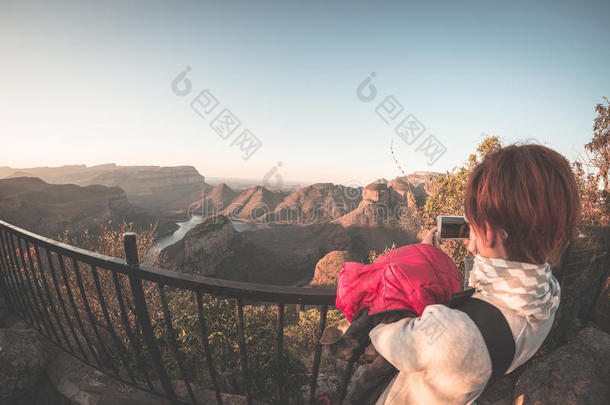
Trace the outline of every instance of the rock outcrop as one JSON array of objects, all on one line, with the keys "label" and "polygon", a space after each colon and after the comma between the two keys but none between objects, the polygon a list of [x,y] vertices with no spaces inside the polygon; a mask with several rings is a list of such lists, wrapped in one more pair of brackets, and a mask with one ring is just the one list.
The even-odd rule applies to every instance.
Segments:
[{"label": "rock outcrop", "polygon": [[530,404],[541,405],[605,405],[610,397],[610,335],[598,329],[590,327],[582,330],[568,343],[547,354],[539,353],[523,366],[487,387],[482,395],[475,401],[480,405],[526,405]]},{"label": "rock outcrop", "polygon": [[162,251],[162,255],[166,256],[172,264],[178,267],[181,272],[194,273],[214,277],[221,273],[226,279],[227,275],[222,272],[223,263],[227,261],[232,264],[237,265],[235,252],[245,254],[252,249],[234,228],[230,220],[225,216],[219,215],[208,218],[188,232],[185,237],[175,244],[168,247]]},{"label": "rock outcrop", "polygon": [[[0,404],[7,405],[168,405],[168,400],[126,384],[84,363],[56,346],[32,329],[21,318],[7,312],[4,300],[0,293]],[[215,392],[200,384],[190,384],[200,404],[216,403]],[[245,397],[221,392],[222,402],[228,405],[243,405],[247,403]],[[182,397],[187,397],[188,393],[182,380],[176,380],[172,382],[177,394]],[[159,381],[152,381],[158,387],[162,386]],[[254,405],[266,405],[255,400]],[[138,382],[145,386],[145,381]]]},{"label": "rock outcrop", "polygon": [[[63,351],[53,348],[49,348],[52,355],[45,372],[45,376],[61,403],[68,405],[168,405],[168,400],[141,390],[120,382],[83,363]],[[192,388],[199,402],[203,404],[216,403],[215,393],[196,384],[191,384]],[[241,396],[228,394],[222,394],[223,404],[238,405],[246,404],[245,398]],[[176,393],[184,397],[188,396],[184,383],[180,381],[175,381]],[[160,382],[156,382],[156,386],[160,386]],[[255,405],[261,403],[254,400]]]},{"label": "rock outcrop", "polygon": [[0,329],[0,403],[5,404],[15,402],[34,388],[44,371],[47,361],[47,353],[39,336],[33,329]]},{"label": "rock outcrop", "polygon": [[597,324],[601,326],[605,332],[610,333],[610,273],[606,277],[606,278],[601,287],[601,291],[597,300],[596,308],[594,310],[594,320]]},{"label": "rock outcrop", "polygon": [[[204,216],[221,214],[247,222],[254,221],[301,224],[320,223],[340,218],[355,210],[361,202],[368,201],[364,205],[371,211],[371,202],[388,206],[402,204],[411,207],[424,204],[426,196],[425,183],[439,174],[432,172],[416,172],[404,177],[398,177],[391,181],[380,179],[364,188],[322,183],[318,183],[303,187],[289,194],[259,186],[251,187],[238,194],[223,183],[215,187],[209,186],[193,166],[166,167],[152,166],[118,166],[114,163],[89,167],[80,165],[18,169],[0,167],[0,177],[28,176],[40,178],[49,183],[71,183],[82,186],[99,184],[111,187],[117,186],[124,190],[130,202],[145,209],[155,216],[176,220],[184,219],[190,211],[201,208],[201,202],[205,195]],[[343,222],[351,223],[349,216]]]},{"label": "rock outcrop", "polygon": [[[407,207],[414,208],[420,204],[415,194],[417,190],[407,179],[398,177],[394,179],[388,184],[388,188],[390,191],[390,198],[392,202],[406,204]],[[425,197],[423,201],[425,204]]]},{"label": "rock outcrop", "polygon": [[352,248],[352,240],[343,228],[335,224],[316,224],[308,226],[286,225],[261,226],[254,230],[237,232],[228,217],[221,215],[208,218],[188,232],[183,239],[163,250],[160,254],[177,270],[183,272],[191,272],[224,279],[286,285],[309,282],[312,278],[315,264],[328,250],[343,250]]},{"label": "rock outcrop", "polygon": [[138,229],[143,229],[159,221],[158,231],[163,232],[174,228],[176,224],[163,220],[159,220],[141,208],[133,205],[129,202],[124,191],[117,187],[109,187],[98,185],[82,187],[72,184],[49,184],[38,178],[23,177],[0,180],[0,219],[33,232],[50,237],[55,237],[65,231],[77,234],[88,228],[94,231],[99,224],[111,220],[115,223],[132,222]]},{"label": "rock outcrop", "polygon": [[231,280],[276,284],[289,284],[311,276],[315,258],[307,248],[292,252],[276,249],[277,244],[267,238],[268,234],[263,230],[257,231],[237,232],[228,218],[222,215],[216,215],[208,218],[188,232],[184,238],[175,244],[164,249],[161,254],[179,271],[200,274],[208,276]]},{"label": "rock outcrop", "polygon": [[563,404],[580,405],[607,404],[610,397],[610,335],[595,328],[585,328],[579,332],[574,340],[530,364],[519,378],[513,393],[513,400],[523,400],[522,404]]},{"label": "rock outcrop", "polygon": [[84,186],[95,184],[120,187],[129,193],[146,193],[152,189],[179,184],[203,184],[204,179],[193,166],[162,167],[158,166],[119,166],[112,163],[88,167],[84,165],[69,165],[57,167],[41,167],[21,169],[1,168],[2,178],[15,177],[20,173],[26,173],[33,177],[37,177],[49,183],[58,184],[74,184]]},{"label": "rock outcrop", "polygon": [[116,169],[101,173],[87,180],[91,184],[100,184],[120,187],[124,190],[130,202],[147,210],[157,216],[167,218],[183,218],[190,204],[202,198],[202,194],[212,189],[194,167],[189,166],[167,167],[148,166],[144,167],[136,166],[117,167]]},{"label": "rock outcrop", "polygon": [[427,184],[434,180],[438,177],[442,175],[442,173],[426,171],[417,171],[403,177],[398,177],[394,180],[402,179],[406,180],[411,184],[411,188],[416,200],[418,205],[423,206],[428,196],[426,188]]},{"label": "rock outcrop", "polygon": [[194,167],[190,166],[163,167],[155,166],[118,166],[113,163],[89,167],[82,165],[76,165],[56,167],[43,167],[23,169],[2,168],[1,174],[6,174],[2,177],[13,177],[20,172],[24,172],[27,176],[40,178],[48,183],[57,184],[75,184],[80,186],[99,185],[110,187],[120,187],[125,193],[131,203],[145,209],[157,217],[176,218],[183,218],[190,204],[201,199],[202,193],[212,189]]},{"label": "rock outcrop", "polygon": [[258,218],[264,217],[269,213],[274,211],[277,206],[281,203],[285,196],[285,194],[279,191],[271,191],[261,186],[255,186],[245,190],[237,196],[225,210],[220,213],[233,219],[237,219],[249,222],[256,222]]},{"label": "rock outcrop", "polygon": [[417,204],[411,184],[404,178],[397,178],[388,183],[385,179],[378,180],[368,185],[363,189],[362,199],[357,208],[338,219],[335,221],[343,226],[362,226],[366,227],[375,226],[379,226],[413,217]]},{"label": "rock outcrop", "polygon": [[281,203],[266,218],[267,222],[273,222],[303,224],[319,223],[333,220],[342,216],[356,208],[362,199],[362,190],[359,188],[336,185],[332,183],[316,183],[311,185],[304,187],[285,197]]},{"label": "rock outcrop", "polygon": [[237,198],[239,194],[233,190],[227,185],[225,183],[221,183],[205,194],[205,199],[203,208],[204,210],[204,215],[214,215],[219,213],[225,209]]},{"label": "rock outcrop", "polygon": [[563,259],[563,264],[554,271],[561,284],[561,303],[556,314],[554,332],[546,344],[554,348],[559,344],[563,344],[572,339],[579,330],[581,325],[586,325],[593,320],[604,330],[610,334],[609,313],[598,313],[603,308],[610,309],[610,291],[604,289],[608,282],[610,263],[610,227],[583,227],[580,234],[572,242]]},{"label": "rock outcrop", "polygon": [[341,251],[334,251],[330,252],[320,259],[316,265],[313,278],[310,285],[319,287],[322,286],[329,287],[336,286],[338,281],[339,275],[345,262],[356,261],[361,261],[356,256],[349,251],[345,250]]},{"label": "rock outcrop", "polygon": [[363,200],[370,201],[375,203],[390,204],[391,202],[390,198],[390,194],[387,183],[383,182],[375,182],[366,186],[363,191]]}]

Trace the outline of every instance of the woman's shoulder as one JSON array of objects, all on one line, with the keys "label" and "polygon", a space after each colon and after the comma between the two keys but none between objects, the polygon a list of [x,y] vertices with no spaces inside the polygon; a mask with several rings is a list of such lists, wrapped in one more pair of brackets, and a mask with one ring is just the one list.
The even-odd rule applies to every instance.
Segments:
[{"label": "woman's shoulder", "polygon": [[515,343],[515,356],[511,365],[507,371],[510,372],[533,356],[543,343],[551,330],[554,320],[557,307],[553,309],[547,318],[542,319],[527,315],[522,312],[506,307],[501,301],[496,300],[492,297],[475,295],[473,297],[482,299],[497,307],[502,312],[510,327]]},{"label": "woman's shoulder", "polygon": [[459,348],[463,348],[465,352],[471,351],[470,345],[476,346],[483,342],[481,335],[474,323],[466,313],[439,303],[426,307],[420,317],[416,318],[404,319],[394,324],[380,325],[373,329],[370,336],[382,334],[391,330],[401,340],[408,341],[419,350],[422,356],[429,351],[431,355],[443,352],[445,347],[452,352]]},{"label": "woman's shoulder", "polygon": [[457,309],[441,304],[437,304],[427,306],[419,319],[418,330],[431,342],[435,341],[442,338],[448,343],[452,343],[458,341],[462,344],[464,340],[469,340],[476,336],[478,332],[477,327],[467,314]]},{"label": "woman's shoulder", "polygon": [[[390,361],[395,363],[385,355],[392,354],[399,357],[414,357],[412,369],[427,370],[427,373],[443,375],[449,374],[454,378],[486,378],[491,371],[491,362],[482,336],[475,324],[465,313],[441,304],[428,305],[420,318],[404,319],[393,324],[379,325],[371,331],[370,335],[376,349]],[[405,369],[397,367],[400,371]]]}]

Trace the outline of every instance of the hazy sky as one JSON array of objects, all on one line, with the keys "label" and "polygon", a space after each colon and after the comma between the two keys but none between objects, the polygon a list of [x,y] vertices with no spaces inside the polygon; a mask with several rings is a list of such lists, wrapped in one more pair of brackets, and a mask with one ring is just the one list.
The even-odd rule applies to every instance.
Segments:
[{"label": "hazy sky", "polygon": [[[534,138],[573,159],[590,137],[595,104],[610,94],[610,49],[607,32],[610,15],[610,1],[546,2],[438,1],[420,2],[290,1],[207,2],[38,2],[0,0],[0,165],[19,167],[84,163],[90,165],[111,162],[122,164],[195,165],[204,176],[261,178],[280,161],[279,172],[286,181],[324,181],[366,183],[380,177],[392,178],[400,174],[389,153],[392,139],[397,156],[406,171],[425,170],[445,171],[464,161],[484,133],[500,136],[510,142]],[[393,131],[397,124],[410,113],[427,128],[410,146]],[[224,140],[209,124],[227,108],[242,124]],[[431,166],[421,146],[432,134],[448,151]],[[219,103],[204,119],[190,107],[194,98],[205,107],[199,95],[206,88]],[[237,141],[246,128],[263,143],[247,161]],[[172,91],[172,80],[188,66],[192,90],[180,97]],[[356,88],[374,71],[375,100],[366,103],[356,96]],[[375,110],[391,94],[404,108],[395,107],[387,125]]]}]

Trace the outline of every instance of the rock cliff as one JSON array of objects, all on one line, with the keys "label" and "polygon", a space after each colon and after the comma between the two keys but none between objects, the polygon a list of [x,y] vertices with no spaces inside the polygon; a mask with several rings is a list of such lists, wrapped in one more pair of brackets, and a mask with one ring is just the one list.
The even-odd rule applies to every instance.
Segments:
[{"label": "rock cliff", "polygon": [[320,259],[316,265],[313,278],[310,285],[315,286],[333,287],[337,285],[340,273],[345,262],[358,261],[362,260],[349,251],[345,250],[342,251],[334,251],[330,252]]},{"label": "rock cliff", "polygon": [[331,183],[316,183],[311,185],[304,187],[285,197],[283,200],[267,218],[268,222],[292,223],[303,224],[324,222],[338,218],[342,216],[356,208],[362,199],[362,191],[358,188],[344,186]]},{"label": "rock cliff", "polygon": [[281,203],[285,196],[284,192],[278,191],[271,191],[261,186],[256,186],[247,189],[240,193],[229,205],[226,209],[221,212],[222,215],[226,215],[233,219],[237,219],[249,222],[255,221],[273,211]]},{"label": "rock cliff", "polygon": [[[142,209],[131,204],[127,199],[125,192],[121,188],[96,185],[82,187],[71,184],[49,184],[38,178],[25,177],[0,180],[0,219],[33,232],[50,237],[56,237],[66,231],[77,234],[88,228],[94,231],[99,224],[111,220],[115,223],[128,222],[133,222],[136,228],[144,229],[157,222],[157,219]],[[174,227],[173,223],[160,220],[158,226],[159,233]]]},{"label": "rock cliff", "polygon": [[225,215],[216,215],[208,218],[187,233],[183,239],[163,250],[161,254],[180,271],[231,280],[265,283],[274,283],[285,284],[294,282],[307,276],[302,274],[303,270],[311,269],[313,265],[309,259],[302,263],[304,251],[296,252],[288,258],[282,258],[282,254],[275,249],[273,244],[257,241],[250,231],[240,233],[235,230],[230,220]]},{"label": "rock cliff", "polygon": [[237,232],[228,218],[224,214],[208,218],[187,233],[183,239],[163,250],[161,254],[179,271],[198,273],[214,277],[233,280],[287,285],[308,283],[313,275],[315,264],[328,250],[339,250],[352,249],[357,244],[343,228],[335,224],[316,224],[308,226],[286,225],[272,225],[242,232]]},{"label": "rock cliff", "polygon": [[237,198],[239,194],[224,183],[221,183],[216,186],[205,195],[205,202],[204,207],[205,211],[205,215],[213,215],[218,213],[229,207],[232,201],[233,201]]},{"label": "rock cliff", "polygon": [[80,186],[103,185],[110,187],[120,187],[125,193],[131,203],[147,210],[152,214],[158,217],[173,218],[184,218],[189,205],[193,202],[201,199],[201,193],[212,189],[193,166],[160,167],[156,166],[118,166],[113,163],[89,167],[78,165],[55,167],[44,167],[21,169],[2,168],[0,174],[4,174],[8,177],[14,176],[16,172],[24,172],[27,176],[40,178],[48,183],[59,184],[75,184]]}]

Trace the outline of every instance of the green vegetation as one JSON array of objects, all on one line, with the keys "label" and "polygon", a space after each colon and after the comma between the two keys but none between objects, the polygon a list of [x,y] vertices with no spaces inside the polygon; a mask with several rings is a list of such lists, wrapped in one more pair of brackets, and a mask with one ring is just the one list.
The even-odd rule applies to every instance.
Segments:
[{"label": "green vegetation", "polygon": [[387,253],[392,250],[396,249],[397,248],[395,243],[392,243],[391,247],[385,247],[383,251],[379,253],[375,250],[371,250],[369,251],[368,262],[370,263],[374,263],[377,259],[378,257]]},{"label": "green vegetation", "polygon": [[[437,217],[440,215],[463,215],[461,207],[464,188],[472,169],[482,161],[488,153],[497,150],[502,147],[502,143],[498,137],[492,136],[484,139],[477,147],[475,153],[470,155],[466,163],[459,167],[438,177],[426,186],[428,197],[424,206],[420,211],[418,215],[422,218],[425,230],[436,226]],[[442,241],[441,248],[455,261],[463,275],[463,260],[467,252],[463,242],[450,240],[451,241]]]},{"label": "green vegetation", "polygon": [[[303,403],[303,387],[309,384],[315,346],[319,333],[320,311],[316,308],[298,311],[295,305],[287,305],[285,311],[284,347],[282,368],[278,362],[276,318],[278,309],[277,305],[250,304],[244,306],[244,327],[251,394],[256,398],[265,401],[271,401],[276,398],[279,373],[283,375],[283,383],[288,403]],[[205,294],[202,298],[204,315],[208,333],[206,337],[211,349],[214,366],[223,392],[244,395],[240,352],[238,343],[236,305],[235,300],[220,298]],[[195,293],[191,291],[163,287],[172,322],[172,326],[187,379],[197,384],[211,388],[212,382],[207,366]],[[155,283],[144,281],[143,286],[156,342],[161,351],[163,361],[172,379],[180,380],[183,376],[171,344],[171,334],[166,321],[159,286]],[[101,225],[94,233],[87,232],[76,240],[66,233],[60,238],[63,243],[78,243],[82,248],[110,256],[120,257],[124,255],[122,234],[133,230],[132,225],[123,223],[117,227],[110,222]],[[127,366],[137,369],[137,360],[121,318],[117,294],[109,271],[98,269],[101,285],[115,331],[128,353]],[[80,268],[87,296],[98,328],[106,328],[90,269]],[[134,306],[127,277],[118,276],[132,330],[137,330]],[[138,233],[138,254],[143,258],[153,245],[154,237],[154,228]],[[339,376],[341,365],[326,356],[321,365],[321,372],[329,372]],[[105,361],[120,369],[125,374],[119,351],[113,351]],[[333,324],[344,318],[342,312],[332,309],[327,312],[327,325]],[[82,301],[77,299],[77,306],[82,319],[87,320],[87,315]],[[77,291],[73,268],[69,267],[70,282],[73,291]],[[88,335],[94,336],[92,324],[85,322]],[[110,336],[102,331],[107,342],[111,341]],[[160,263],[160,267],[171,268],[167,263]],[[148,370],[154,370],[152,364],[146,364]],[[67,290],[60,286],[63,297]]]},{"label": "green vegetation", "polygon": [[585,145],[585,156],[573,163],[574,170],[578,180],[583,208],[582,215],[582,223],[588,225],[608,225],[610,221],[610,117],[610,102],[604,97],[606,104],[598,104],[595,108],[597,115],[594,120],[592,141]]}]

